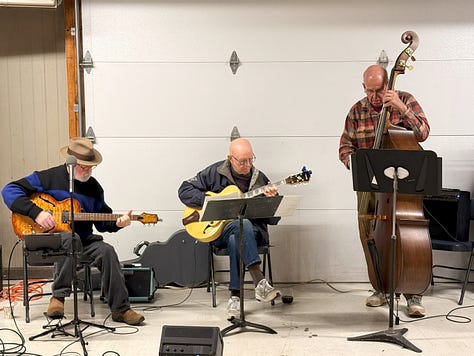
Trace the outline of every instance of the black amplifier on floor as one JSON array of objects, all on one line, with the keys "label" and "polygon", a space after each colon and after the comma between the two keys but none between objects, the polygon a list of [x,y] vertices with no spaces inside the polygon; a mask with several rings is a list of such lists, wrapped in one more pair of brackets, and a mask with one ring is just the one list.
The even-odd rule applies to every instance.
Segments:
[{"label": "black amplifier on floor", "polygon": [[223,356],[223,345],[222,336],[218,327],[186,326],[176,326],[164,325],[162,328],[161,340],[159,352],[159,356],[170,356],[174,355],[193,356],[199,355],[202,356]]},{"label": "black amplifier on floor", "polygon": [[[129,300],[131,303],[136,302],[149,302],[153,300],[157,286],[153,269],[148,267],[124,265],[122,271],[124,275],[125,281],[129,296]],[[108,302],[103,294],[99,298],[104,302]]]},{"label": "black amplifier on floor", "polygon": [[153,269],[147,267],[143,267],[125,266],[121,268],[125,278],[126,285],[129,295],[129,302],[149,302],[154,299],[154,294],[156,289],[155,278]]},{"label": "black amplifier on floor", "polygon": [[425,218],[429,220],[429,230],[431,239],[443,240],[454,241],[452,240],[463,241],[469,241],[469,232],[471,209],[470,192],[454,189],[443,188],[441,194],[436,196],[425,196],[423,201]]}]

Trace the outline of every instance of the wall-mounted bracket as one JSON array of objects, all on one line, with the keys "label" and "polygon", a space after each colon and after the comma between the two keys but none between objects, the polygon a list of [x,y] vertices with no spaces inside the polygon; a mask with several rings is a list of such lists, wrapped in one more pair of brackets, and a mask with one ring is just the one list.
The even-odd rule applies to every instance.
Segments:
[{"label": "wall-mounted bracket", "polygon": [[232,141],[236,139],[241,137],[240,134],[239,130],[238,130],[237,126],[234,126],[231,132],[230,141]]},{"label": "wall-mounted bracket", "polygon": [[93,67],[93,62],[92,57],[89,51],[87,50],[85,55],[81,63],[80,64],[85,70],[88,73],[86,74],[90,74],[91,70]]},{"label": "wall-mounted bracket", "polygon": [[94,145],[96,142],[96,137],[94,131],[92,127],[90,127],[87,129],[86,138],[88,138]]},{"label": "wall-mounted bracket", "polygon": [[234,50],[230,58],[229,64],[234,75],[236,74],[238,68],[241,64],[240,60],[235,50]]},{"label": "wall-mounted bracket", "polygon": [[389,61],[388,55],[386,54],[385,50],[382,50],[378,58],[377,63],[378,64],[385,68],[387,68]]}]

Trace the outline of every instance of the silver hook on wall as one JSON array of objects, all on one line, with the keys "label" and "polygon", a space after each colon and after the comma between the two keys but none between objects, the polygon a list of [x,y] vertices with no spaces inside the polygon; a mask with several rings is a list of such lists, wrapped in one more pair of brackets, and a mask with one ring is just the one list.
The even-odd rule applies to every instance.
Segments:
[{"label": "silver hook on wall", "polygon": [[389,59],[387,53],[386,54],[385,50],[382,50],[378,58],[377,63],[386,69],[388,65],[389,61]]},{"label": "silver hook on wall", "polygon": [[234,50],[230,58],[229,64],[233,74],[235,75],[237,71],[238,68],[241,64],[240,60],[235,50]]}]

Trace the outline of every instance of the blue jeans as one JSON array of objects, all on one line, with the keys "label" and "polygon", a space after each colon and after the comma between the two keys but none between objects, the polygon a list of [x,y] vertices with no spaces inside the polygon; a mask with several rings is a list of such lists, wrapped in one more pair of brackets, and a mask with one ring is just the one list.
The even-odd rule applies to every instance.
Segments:
[{"label": "blue jeans", "polygon": [[[226,225],[220,237],[213,242],[214,246],[221,248],[227,248],[229,252],[230,276],[229,290],[240,290],[240,236],[239,232],[240,228],[240,220],[235,220]],[[256,263],[262,263],[257,249],[257,242],[258,234],[252,223],[247,219],[243,219],[243,261],[245,268]]]}]

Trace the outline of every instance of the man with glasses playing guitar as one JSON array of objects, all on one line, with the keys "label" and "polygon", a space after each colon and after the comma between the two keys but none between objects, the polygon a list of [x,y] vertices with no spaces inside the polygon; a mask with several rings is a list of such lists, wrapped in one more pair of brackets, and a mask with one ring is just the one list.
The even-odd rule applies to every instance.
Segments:
[{"label": "man with glasses playing guitar", "polygon": [[[126,214],[112,214],[112,209],[105,203],[103,189],[97,180],[91,176],[93,168],[102,161],[102,156],[93,146],[88,138],[77,137],[70,140],[69,145],[62,148],[60,153],[67,159],[73,158],[75,164],[64,164],[41,171],[36,171],[29,175],[6,185],[2,191],[4,202],[13,213],[12,220],[14,230],[20,238],[26,233],[53,232],[61,232],[63,248],[72,250],[72,242],[68,216],[65,216],[56,210],[64,203],[66,207],[63,212],[70,211],[71,203],[67,200],[70,196],[70,169],[74,169],[74,200],[77,205],[74,209],[75,221],[75,233],[79,235],[83,254],[91,257],[101,273],[102,290],[107,300],[114,321],[134,325],[142,324],[144,317],[130,308],[127,289],[117,254],[112,245],[103,241],[102,236],[93,233],[93,224],[99,232],[115,232],[129,225],[136,218],[130,211]],[[71,294],[73,257],[69,256],[62,262],[56,262],[52,287],[52,296],[46,314],[52,318],[62,318],[64,314],[64,299]],[[101,216],[94,221],[88,220],[93,215]],[[89,218],[81,219],[81,215],[85,215]]]},{"label": "man with glasses playing guitar", "polygon": [[[193,207],[199,210],[203,205],[205,197],[213,193],[221,193],[226,187],[235,186],[243,193],[248,192],[256,188],[262,187],[261,193],[267,196],[275,196],[278,190],[276,185],[269,185],[269,180],[264,173],[258,170],[253,164],[256,158],[251,145],[249,141],[243,138],[237,138],[230,143],[227,159],[214,163],[198,173],[193,177],[183,182],[179,188],[178,193],[180,200],[192,211]],[[265,279],[260,267],[261,260],[256,247],[268,241],[268,235],[267,224],[276,225],[280,218],[266,218],[264,219],[243,219],[243,226],[244,264],[251,275],[255,286],[255,296],[258,301],[272,302],[280,293]],[[228,249],[230,262],[230,297],[227,309],[229,318],[238,318],[240,314],[239,236],[239,219],[226,223],[221,232],[203,241],[208,242],[212,241],[216,247]],[[186,210],[184,221],[186,225]]]}]

